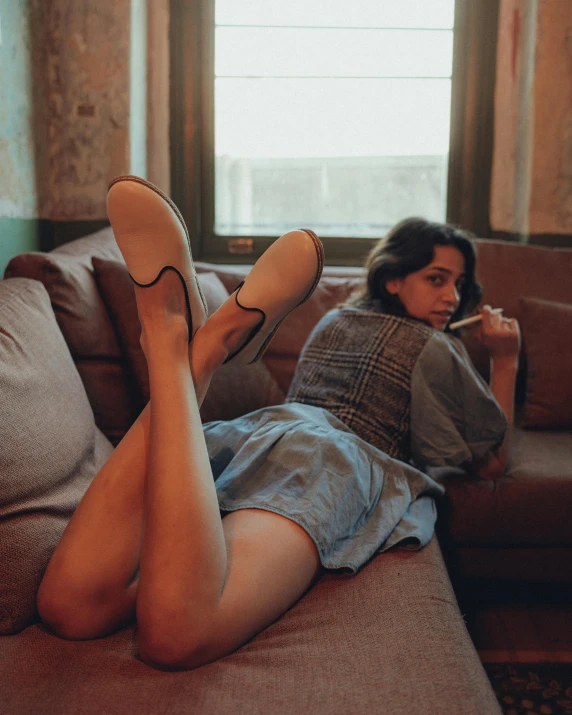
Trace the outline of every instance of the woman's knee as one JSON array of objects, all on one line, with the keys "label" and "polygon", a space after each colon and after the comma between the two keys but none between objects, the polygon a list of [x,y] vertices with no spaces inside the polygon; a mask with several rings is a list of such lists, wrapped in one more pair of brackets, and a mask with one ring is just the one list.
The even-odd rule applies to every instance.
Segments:
[{"label": "woman's knee", "polygon": [[81,605],[76,602],[74,603],[62,593],[55,593],[49,589],[40,587],[36,601],[37,609],[40,619],[49,631],[61,638],[68,640],[82,640],[90,637],[89,631]]},{"label": "woman's knee", "polygon": [[125,599],[125,604],[111,603],[109,595],[89,593],[76,586],[66,585],[64,580],[58,582],[51,579],[42,581],[36,599],[37,610],[42,623],[53,633],[59,637],[68,640],[86,640],[102,637],[111,633],[129,618],[129,610],[134,611],[134,605],[130,608],[129,599]]},{"label": "woman's knee", "polygon": [[162,670],[176,671],[194,669],[212,661],[219,657],[216,633],[216,613],[209,615],[207,607],[201,613],[197,612],[196,617],[185,608],[165,608],[155,603],[153,609],[141,608],[138,603],[137,616],[137,637],[138,653],[141,660],[150,666]]},{"label": "woman's knee", "polygon": [[189,670],[197,668],[216,659],[209,637],[203,633],[187,629],[183,632],[174,632],[169,629],[153,630],[142,628],[138,622],[137,646],[140,659],[149,666],[160,670],[173,671]]}]

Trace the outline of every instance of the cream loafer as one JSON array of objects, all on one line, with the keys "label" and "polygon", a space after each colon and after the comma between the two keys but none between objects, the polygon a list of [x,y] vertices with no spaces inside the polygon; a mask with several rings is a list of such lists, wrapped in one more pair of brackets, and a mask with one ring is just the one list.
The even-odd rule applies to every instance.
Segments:
[{"label": "cream loafer", "polygon": [[135,284],[141,287],[149,287],[157,282],[165,270],[172,269],[178,274],[184,285],[188,312],[189,342],[199,326],[205,324],[207,317],[207,306],[198,283],[192,259],[189,236],[184,220],[174,203],[159,189],[149,182],[135,176],[119,176],[110,183],[107,198],[107,210],[116,241],[126,263],[131,278]]},{"label": "cream loafer", "polygon": [[301,229],[286,233],[275,241],[258,260],[248,275],[231,296],[240,308],[260,313],[260,320],[241,347],[228,357],[225,363],[232,361],[239,364],[250,364],[261,358],[281,323],[295,308],[309,299],[318,284],[324,266],[324,251],[320,239],[310,229]]}]

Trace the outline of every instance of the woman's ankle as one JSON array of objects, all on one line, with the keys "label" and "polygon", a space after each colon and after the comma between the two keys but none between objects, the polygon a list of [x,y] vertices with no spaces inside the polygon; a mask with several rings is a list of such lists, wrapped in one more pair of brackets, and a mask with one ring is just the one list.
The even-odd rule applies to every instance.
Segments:
[{"label": "woman's ankle", "polygon": [[195,383],[210,382],[212,375],[222,364],[228,355],[228,351],[218,337],[215,331],[212,331],[207,323],[199,328],[195,334],[189,346],[189,362]]},{"label": "woman's ankle", "polygon": [[231,354],[241,347],[255,328],[260,324],[262,315],[257,311],[246,311],[238,305],[232,295],[216,312],[211,315],[202,329],[204,335],[209,341],[212,349],[216,352],[221,364]]}]

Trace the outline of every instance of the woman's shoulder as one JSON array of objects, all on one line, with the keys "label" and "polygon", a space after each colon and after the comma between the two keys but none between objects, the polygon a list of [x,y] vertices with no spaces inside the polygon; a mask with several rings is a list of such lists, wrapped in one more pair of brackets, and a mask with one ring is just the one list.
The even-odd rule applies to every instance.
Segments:
[{"label": "woman's shoulder", "polygon": [[489,393],[489,387],[482,377],[477,371],[464,345],[460,339],[450,334],[439,331],[435,331],[421,352],[414,369],[413,378],[414,383],[422,383],[440,389],[445,389],[444,385],[449,385],[453,389],[459,389]]},{"label": "woman's shoulder", "polygon": [[446,369],[450,369],[453,364],[460,363],[472,368],[472,362],[464,345],[460,339],[450,333],[434,330],[428,341],[420,357],[420,361],[435,366],[439,365]]},{"label": "woman's shoulder", "polygon": [[328,311],[322,320],[326,318],[328,322],[341,321],[351,321],[363,323],[391,323],[397,325],[402,325],[427,335],[436,332],[434,328],[419,320],[406,315],[399,315],[382,310],[374,306],[364,305],[342,305]]}]

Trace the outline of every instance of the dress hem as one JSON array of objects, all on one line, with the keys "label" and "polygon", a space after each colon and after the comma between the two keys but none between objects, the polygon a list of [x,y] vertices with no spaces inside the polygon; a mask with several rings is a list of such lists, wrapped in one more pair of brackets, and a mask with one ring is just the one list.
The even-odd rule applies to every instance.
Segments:
[{"label": "dress hem", "polygon": [[295,523],[303,529],[309,536],[315,544],[323,568],[330,571],[349,571],[355,575],[363,566],[376,556],[393,549],[400,548],[410,552],[420,551],[425,546],[418,537],[405,537],[400,541],[405,541],[413,539],[418,543],[417,549],[405,546],[399,547],[399,541],[387,549],[383,549],[383,544],[378,547],[363,563],[358,566],[348,563],[339,563],[335,565],[330,560],[328,563],[323,554],[323,547],[319,539],[313,534],[311,529],[300,519],[294,517],[290,514],[275,507],[253,503],[243,502],[239,505],[226,505],[222,502],[219,502],[219,508],[222,513],[230,513],[245,509],[257,509],[274,513],[287,519]]},{"label": "dress hem", "polygon": [[348,569],[354,574],[361,568],[348,563],[335,565],[328,564],[323,554],[323,546],[321,546],[320,540],[313,534],[310,528],[299,519],[294,517],[284,511],[274,507],[252,503],[242,503],[239,505],[225,505],[219,501],[219,508],[221,512],[228,513],[244,509],[258,509],[276,514],[288,519],[304,529],[313,541],[316,546],[321,563],[324,568],[328,570],[335,570]]}]

